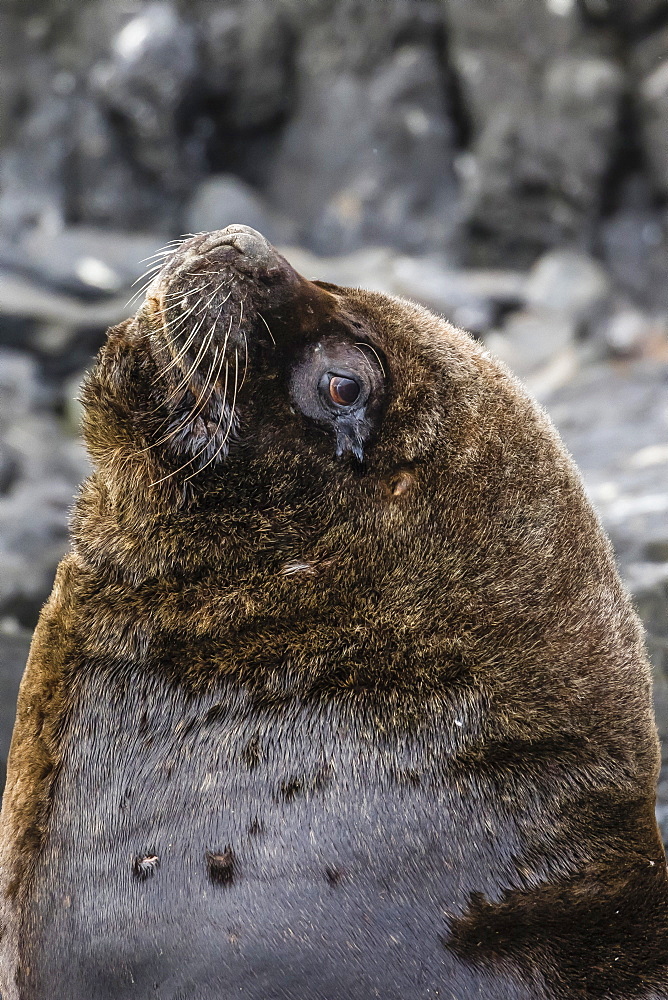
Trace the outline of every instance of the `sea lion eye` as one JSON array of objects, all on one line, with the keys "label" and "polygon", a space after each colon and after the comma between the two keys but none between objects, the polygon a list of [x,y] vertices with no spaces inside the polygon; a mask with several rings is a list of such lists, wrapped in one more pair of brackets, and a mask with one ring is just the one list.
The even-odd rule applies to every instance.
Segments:
[{"label": "sea lion eye", "polygon": [[329,378],[329,394],[332,400],[337,404],[343,406],[349,406],[355,403],[359,397],[360,393],[360,387],[357,381],[351,378],[336,375]]}]

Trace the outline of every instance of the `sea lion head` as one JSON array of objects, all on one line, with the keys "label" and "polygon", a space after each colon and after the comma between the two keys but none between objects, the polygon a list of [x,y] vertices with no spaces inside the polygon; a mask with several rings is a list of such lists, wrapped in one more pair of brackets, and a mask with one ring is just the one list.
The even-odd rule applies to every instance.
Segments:
[{"label": "sea lion head", "polygon": [[189,238],[172,250],[148,289],[144,305],[133,319],[113,329],[85,391],[85,439],[108,488],[146,490],[147,506],[194,502],[214,490],[233,506],[259,496],[258,487],[272,494],[321,500],[336,494],[338,502],[354,483],[380,487],[381,495],[402,496],[419,480],[426,485],[433,467],[438,481],[452,480],[504,432],[498,421],[510,423],[517,414],[508,412],[509,399],[517,403],[518,388],[470,337],[411,302],[304,278],[258,233],[246,226],[231,226],[224,230]]},{"label": "sea lion head", "polygon": [[[552,727],[555,699],[564,699],[586,712],[591,696],[610,698],[601,671],[591,671],[589,658],[608,658],[607,672],[642,662],[640,633],[617,578],[609,546],[584,496],[580,480],[548,419],[508,371],[467,334],[414,303],[377,293],[306,280],[252,228],[235,226],[187,239],[168,255],[136,316],[112,330],[84,392],[86,440],[96,467],[74,515],[74,537],[81,557],[136,587],[154,580],[177,581],[179,593],[191,587],[190,607],[175,604],[173,582],[155,600],[153,617],[202,634],[215,628],[293,629],[301,635],[282,658],[322,666],[338,656],[341,683],[412,685],[423,693],[475,674],[479,713],[506,686],[504,730],[507,736],[512,703],[525,729],[540,715]],[[305,653],[304,623],[313,627]]]}]

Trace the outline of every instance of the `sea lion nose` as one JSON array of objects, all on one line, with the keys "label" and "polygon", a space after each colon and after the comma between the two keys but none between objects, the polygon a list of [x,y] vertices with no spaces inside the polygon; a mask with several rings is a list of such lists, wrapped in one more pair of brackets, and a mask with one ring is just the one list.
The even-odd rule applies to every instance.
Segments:
[{"label": "sea lion nose", "polygon": [[235,224],[208,234],[198,248],[200,254],[225,246],[231,246],[255,265],[268,265],[275,256],[275,250],[263,235],[250,227],[239,224]]}]

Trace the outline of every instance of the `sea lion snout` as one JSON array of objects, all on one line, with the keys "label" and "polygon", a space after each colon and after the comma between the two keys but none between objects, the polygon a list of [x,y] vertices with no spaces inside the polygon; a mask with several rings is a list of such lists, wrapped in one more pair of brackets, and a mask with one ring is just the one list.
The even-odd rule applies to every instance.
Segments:
[{"label": "sea lion snout", "polygon": [[269,266],[277,256],[275,249],[262,234],[248,226],[237,224],[233,224],[222,230],[215,231],[208,234],[205,241],[200,247],[199,252],[205,252],[226,246],[233,247],[250,262],[256,266]]},{"label": "sea lion snout", "polygon": [[223,229],[204,233],[198,233],[182,241],[166,262],[166,266],[158,277],[159,283],[184,267],[196,266],[205,259],[222,267],[227,265],[238,266],[243,270],[251,268],[268,268],[274,263],[278,263],[279,256],[276,250],[262,234],[248,226],[237,224],[233,224]]}]

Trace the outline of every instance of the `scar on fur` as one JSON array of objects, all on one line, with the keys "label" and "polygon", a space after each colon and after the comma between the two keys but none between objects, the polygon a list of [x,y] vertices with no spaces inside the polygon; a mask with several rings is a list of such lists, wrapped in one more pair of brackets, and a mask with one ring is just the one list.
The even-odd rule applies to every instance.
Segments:
[{"label": "scar on fur", "polygon": [[160,861],[158,855],[148,855],[144,856],[137,856],[134,861],[133,868],[134,877],[141,881],[145,881],[155,873],[160,866]]},{"label": "scar on fur", "polygon": [[386,493],[391,497],[398,497],[408,492],[414,485],[416,481],[416,474],[410,469],[406,468],[397,470],[381,481],[382,485]]},{"label": "scar on fur", "polygon": [[209,852],[206,853],[206,858],[209,877],[212,882],[222,885],[228,886],[233,882],[236,872],[236,867],[234,853],[230,847],[226,846],[223,852],[219,853]]}]

